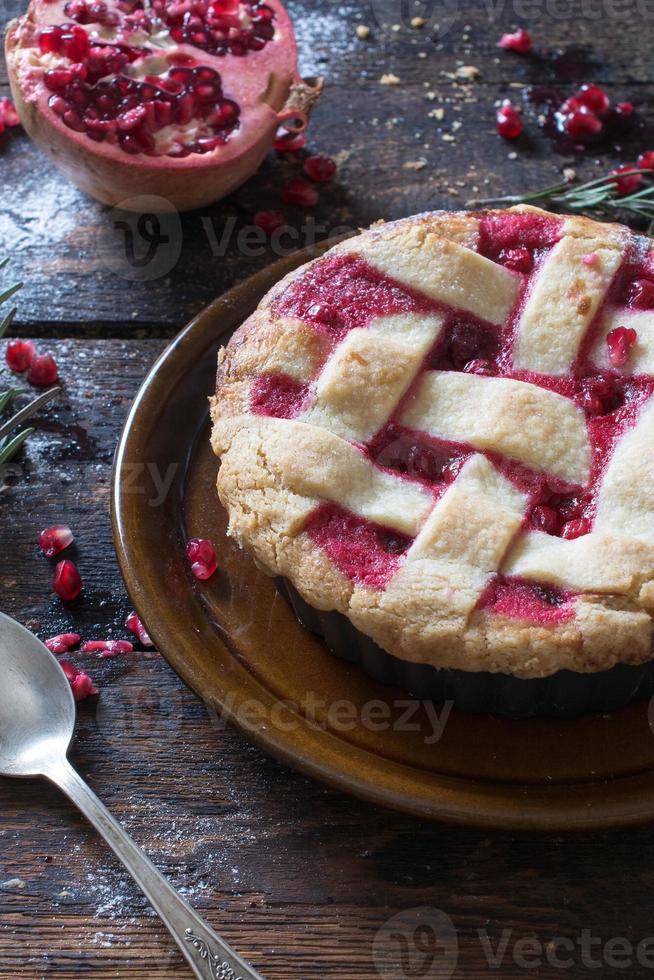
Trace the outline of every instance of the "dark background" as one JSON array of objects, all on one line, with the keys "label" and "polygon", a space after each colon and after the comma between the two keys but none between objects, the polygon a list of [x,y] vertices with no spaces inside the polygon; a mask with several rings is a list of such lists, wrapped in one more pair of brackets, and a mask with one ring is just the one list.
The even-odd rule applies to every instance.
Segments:
[{"label": "dark background", "polygon": [[[604,942],[622,936],[635,945],[652,934],[652,828],[580,836],[512,835],[438,826],[375,809],[307,781],[266,758],[237,732],[217,725],[157,654],[150,652],[91,664],[102,698],[82,705],[73,760],[159,866],[221,932],[271,980],[329,977],[350,980],[394,975],[374,968],[371,946],[379,928],[397,912],[430,905],[452,917],[460,950],[455,977],[585,975],[649,977],[651,968],[585,965],[578,947],[574,967],[526,969],[513,956],[514,941],[535,935],[544,945],[563,935],[577,943],[585,929]],[[651,148],[653,2],[443,2],[428,29],[411,29],[400,2],[357,3],[293,2],[304,74],[324,73],[328,85],[311,127],[309,148],[336,157],[340,175],[311,212],[288,211],[304,245],[313,233],[308,216],[330,231],[432,208],[460,208],[471,198],[524,191],[557,181],[566,166],[588,178]],[[90,639],[120,634],[129,606],[114,557],[108,509],[112,455],[127,410],[149,365],[166,343],[206,302],[276,257],[267,246],[248,256],[236,237],[259,208],[277,207],[281,185],[299,172],[301,158],[271,155],[260,172],[227,201],[181,219],[179,257],[163,254],[142,282],[128,282],[109,211],[64,182],[19,130],[0,138],[0,242],[12,261],[1,282],[24,278],[15,331],[56,352],[66,390],[59,404],[45,414],[0,495],[0,589],[2,608],[45,637],[72,627]],[[78,815],[46,784],[1,782],[0,792],[0,977],[185,977],[189,974],[144,899]],[[609,143],[580,156],[565,152],[540,131],[534,108],[526,111],[526,136],[509,145],[494,133],[494,102],[507,94],[520,102],[525,86],[558,87],[564,95],[591,79],[602,83],[615,101],[630,99],[637,108],[636,127],[620,148]],[[51,568],[34,546],[40,527],[64,519],[75,529],[86,592],[74,611],[66,611],[49,590]],[[518,23],[530,27],[537,51],[527,59],[496,48],[500,32]],[[479,929],[496,945],[505,933],[509,948],[499,971],[487,964]],[[479,80],[462,84],[451,78],[462,64],[479,68]],[[378,82],[384,72],[395,72],[402,84],[390,88]],[[230,217],[234,226],[225,248],[215,248]],[[22,2],[4,2],[4,21],[22,9]],[[368,42],[355,38],[356,23],[372,27]],[[401,30],[380,26],[384,9]],[[438,106],[446,110],[442,121],[428,114]],[[0,95],[8,88],[0,66]]]}]

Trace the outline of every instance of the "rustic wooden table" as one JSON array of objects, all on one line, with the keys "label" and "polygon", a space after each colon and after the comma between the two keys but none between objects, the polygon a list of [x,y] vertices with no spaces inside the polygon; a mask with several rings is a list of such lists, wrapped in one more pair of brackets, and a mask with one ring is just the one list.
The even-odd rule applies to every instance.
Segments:
[{"label": "rustic wooden table", "polygon": [[[571,837],[490,833],[439,826],[375,809],[308,781],[267,758],[236,731],[217,724],[157,653],[149,652],[91,664],[102,697],[81,706],[73,759],[76,765],[169,878],[231,942],[269,978],[479,977],[558,976],[568,961],[568,975],[622,976],[628,952],[653,934],[651,893],[654,875],[646,855],[654,842],[652,828]],[[637,0],[484,4],[463,0],[433,5],[438,36],[409,27],[407,14],[398,32],[379,25],[385,9],[391,23],[402,19],[402,3],[297,0],[293,4],[305,74],[325,73],[328,85],[312,126],[310,146],[339,160],[339,176],[313,212],[292,214],[300,245],[334,230],[432,208],[460,208],[468,198],[551,184],[567,165],[590,177],[654,144],[651,67],[652,5]],[[182,218],[180,255],[167,256],[139,282],[129,282],[107,209],[84,197],[56,174],[21,132],[0,143],[0,251],[11,255],[10,275],[25,278],[15,331],[55,351],[66,387],[61,401],[37,422],[38,431],[5,479],[0,501],[0,583],[2,608],[44,637],[72,627],[89,638],[120,634],[129,605],[115,561],[108,509],[112,457],[121,426],[144,373],[168,340],[208,301],[274,258],[268,247],[249,246],[237,237],[258,208],[274,206],[284,180],[298,172],[298,160],[271,156],[259,173],[226,202]],[[187,977],[189,973],[144,899],[89,828],[55,790],[40,782],[0,782],[0,977]],[[516,145],[501,141],[494,131],[494,102],[526,85],[558,85],[563,92],[590,78],[603,83],[614,99],[633,99],[640,120],[622,148],[605,148],[599,158],[564,156],[539,132],[533,117]],[[416,909],[427,906],[451,917],[458,942],[458,964],[451,958],[399,973],[372,947],[379,930],[397,912],[409,913],[398,929],[413,944]],[[62,519],[74,526],[85,583],[84,599],[70,612],[50,593],[48,564],[34,546],[39,528]],[[498,33],[518,21],[532,29],[539,52],[526,59],[497,50]],[[630,959],[629,977],[651,976],[651,946]],[[452,78],[462,64],[481,72],[475,83]],[[0,9],[7,19],[23,7],[22,0],[5,0]],[[401,84],[385,87],[378,81],[384,72],[395,72]],[[370,24],[370,40],[357,40],[356,23]],[[575,944],[567,962],[556,937]],[[0,67],[0,94],[7,78]]]}]

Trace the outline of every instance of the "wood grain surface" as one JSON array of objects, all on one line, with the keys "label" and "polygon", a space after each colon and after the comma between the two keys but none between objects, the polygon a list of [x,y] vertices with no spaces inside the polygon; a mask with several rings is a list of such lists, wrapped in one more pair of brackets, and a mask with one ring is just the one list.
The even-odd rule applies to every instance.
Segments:
[{"label": "wood grain surface", "polygon": [[[366,980],[409,977],[650,977],[654,968],[651,866],[652,828],[570,837],[494,834],[434,825],[373,808],[316,785],[271,761],[213,716],[154,652],[137,652],[129,657],[87,661],[102,697],[81,706],[73,762],[158,865],[217,929],[271,980]],[[328,86],[311,128],[311,148],[337,157],[340,175],[313,213],[290,212],[299,245],[339,229],[437,207],[462,207],[467,199],[552,183],[568,165],[589,177],[654,146],[651,65],[654,7],[644,2],[441,3],[442,37],[408,27],[408,15],[397,33],[374,20],[402,21],[402,3],[299,0],[293,4],[305,73],[326,75]],[[173,228],[174,254],[163,255],[141,281],[130,281],[123,245],[112,237],[112,214],[65,183],[19,132],[0,142],[0,243],[12,258],[11,274],[25,278],[15,331],[55,351],[65,383],[65,395],[38,422],[38,431],[4,479],[0,501],[0,591],[2,608],[44,637],[71,627],[90,639],[121,635],[129,605],[114,558],[108,509],[112,456],[122,423],[146,370],[169,338],[207,301],[276,257],[272,249],[238,240],[257,208],[276,206],[281,185],[299,170],[299,159],[271,156],[259,173],[225,203],[184,217]],[[0,978],[183,978],[190,975],[146,902],[81,818],[55,790],[42,782],[0,782]],[[587,79],[604,83],[613,98],[634,100],[639,122],[623,145],[579,158],[560,154],[528,114],[528,135],[512,146],[494,133],[494,102],[527,84],[556,85],[565,92]],[[34,545],[41,526],[66,519],[75,531],[85,596],[68,610],[50,592],[51,566]],[[539,52],[526,60],[497,50],[499,31],[519,22],[532,29]],[[426,906],[444,949],[418,956],[420,913]],[[388,952],[398,933],[409,949],[404,967]],[[463,64],[480,69],[474,84],[451,78]],[[4,20],[22,10],[22,0],[0,3]],[[372,26],[368,42],[354,37],[357,22]],[[397,87],[378,83],[385,71],[401,78]],[[444,108],[442,121],[428,113]],[[0,95],[7,87],[0,68]]]}]

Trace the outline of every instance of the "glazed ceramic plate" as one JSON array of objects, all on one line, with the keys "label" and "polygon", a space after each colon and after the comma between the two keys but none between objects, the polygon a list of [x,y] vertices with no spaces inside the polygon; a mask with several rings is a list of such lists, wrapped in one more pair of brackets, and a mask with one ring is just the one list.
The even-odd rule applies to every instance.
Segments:
[{"label": "glazed ceramic plate", "polygon": [[[114,536],[120,564],[132,600],[164,657],[209,706],[240,726],[256,744],[303,773],[371,802],[426,817],[481,827],[560,830],[618,826],[654,819],[654,740],[646,702],[609,716],[592,716],[573,721],[512,721],[452,712],[445,722],[441,708],[414,703],[405,692],[376,683],[359,670],[333,657],[318,638],[303,629],[273,584],[226,536],[226,518],[215,493],[217,462],[210,449],[207,397],[213,390],[217,351],[281,276],[324,251],[321,246],[298,253],[264,270],[207,307],[165,350],[146,378],[127,421],[116,456],[113,493]],[[219,572],[205,584],[194,579],[185,559],[184,541],[194,535],[213,539],[219,555]]]}]

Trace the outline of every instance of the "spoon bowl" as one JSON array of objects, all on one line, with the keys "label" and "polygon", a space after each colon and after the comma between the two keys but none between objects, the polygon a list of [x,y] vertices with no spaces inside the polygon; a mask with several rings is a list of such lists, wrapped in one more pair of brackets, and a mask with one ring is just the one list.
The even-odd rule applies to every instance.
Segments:
[{"label": "spoon bowl", "polygon": [[0,612],[0,749],[0,775],[23,777],[45,774],[51,765],[65,756],[73,734],[75,719],[75,704],[70,685],[56,659],[40,640],[24,627]]}]

